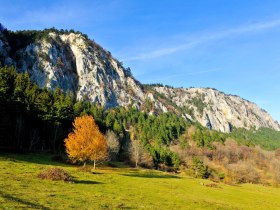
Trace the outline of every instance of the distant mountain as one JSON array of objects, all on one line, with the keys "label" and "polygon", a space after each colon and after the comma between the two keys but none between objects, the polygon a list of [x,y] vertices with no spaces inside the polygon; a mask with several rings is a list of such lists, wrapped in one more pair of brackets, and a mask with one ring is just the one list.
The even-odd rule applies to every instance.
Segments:
[{"label": "distant mountain", "polygon": [[32,81],[36,83],[41,87],[46,87],[53,90],[57,86],[66,91],[73,91],[76,95],[77,99],[90,101],[101,105],[106,108],[110,108],[120,106],[124,107],[133,106],[141,110],[147,111],[151,114],[155,114],[159,112],[173,112],[183,116],[186,120],[197,121],[208,128],[230,133],[232,127],[245,128],[249,128],[253,127],[257,128],[264,127],[280,130],[278,122],[274,121],[270,115],[255,104],[237,96],[227,95],[214,89],[200,88],[175,88],[158,85],[143,85],[133,77],[129,68],[124,68],[121,62],[114,58],[109,52],[80,32],[51,29],[47,29],[42,31],[24,31],[14,32],[5,30],[1,24],[0,37],[0,60],[2,64],[16,66],[17,70],[21,72],[28,72]]},{"label": "distant mountain", "polygon": [[239,96],[229,95],[214,89],[208,88],[181,88],[159,87],[153,87],[154,90],[170,102],[170,101],[177,106],[170,105],[180,112],[184,117],[193,121],[195,120],[210,129],[218,130],[224,132],[230,132],[233,127],[242,128],[254,128],[258,129],[262,127],[271,128],[278,131],[280,128],[278,122],[274,121],[270,115],[264,110],[259,108],[256,104],[241,98]]}]

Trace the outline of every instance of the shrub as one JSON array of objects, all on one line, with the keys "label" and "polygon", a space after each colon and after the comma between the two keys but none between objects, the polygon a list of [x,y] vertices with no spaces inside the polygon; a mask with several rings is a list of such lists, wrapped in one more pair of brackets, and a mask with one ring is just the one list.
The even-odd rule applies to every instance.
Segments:
[{"label": "shrub", "polygon": [[59,168],[50,168],[42,172],[37,176],[42,179],[46,179],[56,181],[56,180],[69,181],[67,182],[72,181],[72,177],[63,169]]},{"label": "shrub", "polygon": [[116,160],[120,149],[120,145],[119,140],[117,136],[113,131],[109,130],[108,130],[105,135],[108,147],[108,151],[109,157],[110,160],[114,161]]},{"label": "shrub", "polygon": [[218,176],[220,180],[224,180],[225,176],[225,174],[223,173],[219,173]]},{"label": "shrub", "polygon": [[140,166],[142,167],[151,168],[154,166],[153,159],[152,155],[151,155],[139,140],[132,140],[130,144],[129,153],[130,151],[130,162],[134,164],[135,164],[136,167]]},{"label": "shrub", "polygon": [[203,161],[197,157],[195,156],[192,161],[192,164],[191,169],[193,173],[194,177],[199,178],[208,179],[211,174],[210,170],[209,170],[208,166],[204,165]]},{"label": "shrub", "polygon": [[[222,181],[230,184],[243,183],[254,183],[271,184],[280,185],[280,149],[273,151],[266,151],[259,147],[258,146],[252,147],[241,145],[232,140],[228,139],[224,143],[214,142],[213,145],[216,148],[212,150],[204,147],[198,147],[195,143],[190,140],[189,143],[189,147],[181,147],[172,145],[171,150],[179,155],[180,158],[185,167],[180,167],[180,170],[192,176],[203,178],[203,171],[208,172],[205,174],[210,174],[208,178],[214,181]],[[193,157],[199,157],[200,161],[196,158]]]},{"label": "shrub", "polygon": [[225,179],[225,175],[224,173],[217,170],[211,168],[211,170],[209,170],[210,176],[209,174],[209,179],[213,181],[214,182],[220,182],[224,180]]},{"label": "shrub", "polygon": [[280,148],[279,148],[275,150],[275,157],[280,159]]},{"label": "shrub", "polygon": [[259,183],[260,179],[260,176],[256,169],[252,166],[252,163],[248,162],[239,162],[235,164],[230,164],[228,167],[228,179],[227,181],[235,183]]},{"label": "shrub", "polygon": [[273,160],[272,163],[273,173],[274,177],[272,178],[274,178],[274,182],[278,183],[279,185],[280,181],[280,165],[279,160]]},{"label": "shrub", "polygon": [[164,171],[167,172],[176,172],[176,168],[169,166],[168,166],[164,164],[158,164],[158,170]]}]

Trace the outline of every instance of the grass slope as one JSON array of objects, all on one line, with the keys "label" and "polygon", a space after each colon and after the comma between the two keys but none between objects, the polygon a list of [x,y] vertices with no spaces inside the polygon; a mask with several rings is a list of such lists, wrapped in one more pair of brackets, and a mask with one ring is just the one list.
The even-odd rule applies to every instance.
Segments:
[{"label": "grass slope", "polygon": [[[218,184],[219,187],[207,187],[212,182],[205,180],[195,179],[185,176],[176,176],[153,170],[140,170],[122,167],[118,168],[103,167],[98,169],[95,173],[84,172],[78,171],[76,166],[66,165],[51,161],[49,156],[36,154],[29,155],[0,154],[0,209],[178,209],[280,209],[279,196],[280,198],[280,188],[275,188],[249,184],[233,186]],[[57,181],[42,180],[37,177],[38,173],[49,167],[60,167],[72,174],[75,178],[75,183],[68,183]]]}]

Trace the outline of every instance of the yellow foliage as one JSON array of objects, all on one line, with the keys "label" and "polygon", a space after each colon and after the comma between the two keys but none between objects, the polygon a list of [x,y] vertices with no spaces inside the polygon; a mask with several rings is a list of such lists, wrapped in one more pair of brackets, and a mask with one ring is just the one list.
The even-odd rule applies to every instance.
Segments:
[{"label": "yellow foliage", "polygon": [[73,130],[64,141],[65,142],[66,150],[69,158],[74,162],[79,161],[84,162],[88,160],[95,161],[103,160],[107,158],[107,145],[106,140],[104,136],[100,131],[92,116],[86,115],[79,117],[75,118],[73,125],[74,129]]}]

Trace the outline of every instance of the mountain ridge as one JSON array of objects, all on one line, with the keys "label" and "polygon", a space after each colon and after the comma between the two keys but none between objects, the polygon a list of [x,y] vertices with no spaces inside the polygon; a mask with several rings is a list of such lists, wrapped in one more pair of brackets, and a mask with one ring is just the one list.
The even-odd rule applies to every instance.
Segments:
[{"label": "mountain ridge", "polygon": [[242,128],[253,128],[267,127],[276,130],[280,130],[280,125],[265,111],[261,109],[255,104],[239,97],[223,93],[215,89],[199,88],[177,88],[143,85],[133,77],[130,68],[126,68],[106,50],[82,33],[73,31],[50,29],[40,31],[23,31],[15,32],[4,30],[0,33],[0,60],[3,64],[16,66],[17,70],[21,72],[28,72],[32,81],[38,84],[40,88],[47,87],[49,90],[58,87],[66,91],[70,91],[75,92],[78,100],[87,100],[101,105],[106,108],[111,108],[119,106],[126,107],[133,106],[140,110],[144,110],[152,114],[159,112],[174,112],[188,120],[193,121],[197,121],[207,128],[229,133],[233,127]]},{"label": "mountain ridge", "polygon": [[258,129],[262,127],[268,127],[279,131],[279,126],[278,122],[274,121],[269,114],[265,110],[261,109],[254,103],[235,95],[230,94],[226,94],[215,89],[209,88],[176,88],[158,87],[154,87],[157,92],[164,94],[166,98],[170,98],[176,105],[186,110],[185,117],[191,120],[196,119],[200,123],[210,129],[218,130],[224,132],[232,132],[233,127],[250,129],[250,128],[254,127]]}]

